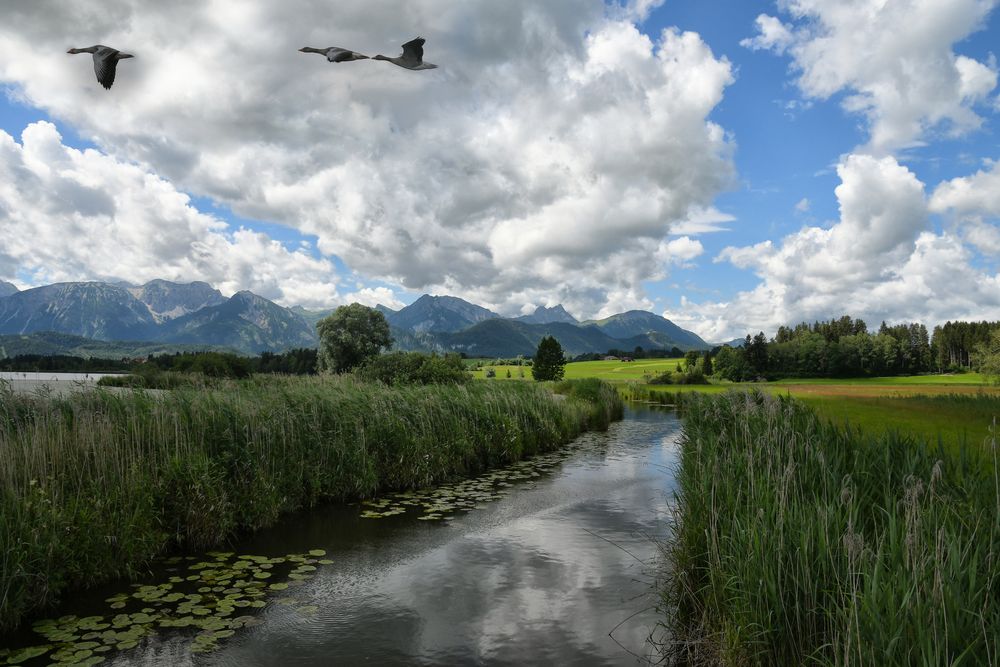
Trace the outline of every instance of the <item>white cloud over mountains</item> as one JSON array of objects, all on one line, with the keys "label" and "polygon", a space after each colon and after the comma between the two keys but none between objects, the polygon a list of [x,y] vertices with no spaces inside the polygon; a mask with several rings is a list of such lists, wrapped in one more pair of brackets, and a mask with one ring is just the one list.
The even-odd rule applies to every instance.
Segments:
[{"label": "white cloud over mountains", "polygon": [[842,103],[847,111],[864,115],[871,131],[867,150],[880,156],[921,143],[932,130],[959,135],[979,127],[982,119],[974,109],[978,103],[988,108],[996,101],[989,98],[998,85],[995,62],[980,62],[955,52],[953,46],[980,27],[998,0],[784,0],[779,3],[793,22],[789,24],[765,14],[757,18],[757,35],[742,42],[746,47],[791,54],[799,88],[806,97],[825,99],[839,93],[847,94]]},{"label": "white cloud over mountains", "polygon": [[31,272],[40,283],[94,279],[144,281],[159,278],[181,281],[206,280],[228,294],[246,288],[266,297],[283,301],[290,294],[305,305],[321,305],[337,295],[331,263],[300,251],[291,251],[263,234],[240,228],[228,234],[226,224],[193,208],[187,195],[136,165],[124,163],[95,150],[82,151],[66,147],[53,124],[39,121],[24,130],[21,144],[5,132],[0,133],[0,275],[12,276],[19,271]]},{"label": "white cloud over mountains", "polygon": [[[98,207],[110,197],[146,198],[149,181],[212,198],[245,217],[276,222],[316,236],[320,252],[337,255],[361,275],[414,289],[458,294],[508,312],[554,299],[583,314],[650,305],[641,282],[666,275],[669,265],[691,260],[694,246],[667,239],[672,225],[706,216],[716,194],[733,183],[732,148],[722,128],[707,120],[733,78],[731,66],[693,33],[668,30],[651,40],[632,24],[659,3],[643,0],[616,12],[598,0],[441,3],[429,0],[331,5],[317,0],[182,2],[11,0],[0,28],[0,78],[23,100],[72,125],[108,156],[82,154],[71,182],[87,182],[94,201],[78,195],[73,201]],[[93,230],[92,253],[75,252],[49,237],[35,253],[4,251],[17,267],[44,266],[67,275],[107,275],[137,280],[161,265],[211,281],[206,264],[232,283],[278,297],[286,303],[337,302],[326,261],[287,251],[259,235],[240,231],[230,236],[184,201],[175,217],[154,215]],[[441,69],[416,73],[373,61],[335,65],[297,51],[298,47],[335,45],[391,55],[417,33],[426,37],[425,57]],[[138,56],[121,64],[114,88],[108,93],[95,84],[88,56],[66,56],[66,47],[108,43]],[[55,230],[89,217],[84,211],[34,207],[32,218],[0,216],[0,224],[25,238],[37,224]],[[226,256],[233,265],[184,254],[183,243],[142,236],[155,227],[160,236],[211,245],[211,257]],[[22,169],[35,149],[26,136],[24,150],[4,149],[7,170]],[[35,175],[72,151],[48,141],[53,155],[40,155]],[[273,264],[265,278],[239,268]],[[13,193],[3,206],[32,208]],[[112,176],[130,169],[145,178]]]}]

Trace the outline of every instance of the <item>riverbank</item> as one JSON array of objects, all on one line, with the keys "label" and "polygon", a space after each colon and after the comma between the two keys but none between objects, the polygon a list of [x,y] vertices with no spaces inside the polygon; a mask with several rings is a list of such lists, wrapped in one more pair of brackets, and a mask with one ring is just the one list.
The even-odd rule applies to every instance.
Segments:
[{"label": "riverbank", "polygon": [[801,402],[760,393],[734,392],[719,396],[687,395],[684,399],[684,422],[675,541],[668,546],[663,602],[675,640],[669,650],[697,664],[952,664],[957,661],[989,665],[1000,653],[1000,564],[1000,482],[995,439],[983,447],[949,450],[891,432],[861,433],[823,419]]},{"label": "riverbank", "polygon": [[392,387],[345,378],[295,378],[267,377],[194,391],[166,392],[155,397],[142,392],[87,391],[50,398],[5,394],[0,402],[0,554],[0,627],[11,628],[25,615],[55,601],[66,590],[137,573],[151,557],[173,548],[201,549],[221,543],[236,534],[273,524],[282,514],[321,502],[365,498],[387,491],[419,488],[556,448],[586,429],[603,429],[623,411],[616,391],[597,381],[563,383],[556,388],[562,395],[532,383]]}]

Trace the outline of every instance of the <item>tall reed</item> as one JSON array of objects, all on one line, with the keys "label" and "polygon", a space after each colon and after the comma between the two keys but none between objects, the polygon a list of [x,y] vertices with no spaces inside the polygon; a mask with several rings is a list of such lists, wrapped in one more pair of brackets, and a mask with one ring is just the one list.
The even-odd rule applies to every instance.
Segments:
[{"label": "tall reed", "polygon": [[268,377],[159,394],[94,390],[58,397],[24,396],[0,389],[0,628],[11,628],[22,616],[55,600],[65,590],[135,573],[152,557],[168,548],[204,548],[221,542],[239,532],[271,525],[282,513],[323,501],[369,497],[383,491],[423,487],[560,446],[584,429],[604,428],[622,413],[621,403],[613,389],[585,384],[563,386],[564,397],[531,383],[480,383],[392,388],[349,378]]},{"label": "tall reed", "polygon": [[675,541],[666,546],[668,557],[663,603],[674,638],[667,655],[692,664],[755,665],[799,664],[866,665],[998,664],[1000,660],[1000,488],[995,437],[985,444],[975,442],[955,452],[888,433],[872,436],[828,424],[798,401],[761,394],[732,392],[724,395],[686,397]]}]

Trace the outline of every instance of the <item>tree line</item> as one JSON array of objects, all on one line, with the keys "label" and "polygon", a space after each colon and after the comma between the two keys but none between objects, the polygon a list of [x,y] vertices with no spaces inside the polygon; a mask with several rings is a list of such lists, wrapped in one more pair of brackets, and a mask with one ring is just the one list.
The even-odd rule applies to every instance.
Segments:
[{"label": "tree line", "polygon": [[754,336],[747,335],[741,348],[734,348],[726,346],[718,350],[713,359],[715,373],[723,378],[735,381],[789,377],[850,377],[912,375],[929,372],[968,371],[977,365],[977,351],[987,344],[993,331],[1000,330],[1000,322],[949,322],[936,328],[930,336],[925,325],[918,323],[904,323],[891,326],[883,322],[875,333],[870,332],[865,322],[846,315],[840,318],[779,328],[774,338],[768,340],[762,331]]}]

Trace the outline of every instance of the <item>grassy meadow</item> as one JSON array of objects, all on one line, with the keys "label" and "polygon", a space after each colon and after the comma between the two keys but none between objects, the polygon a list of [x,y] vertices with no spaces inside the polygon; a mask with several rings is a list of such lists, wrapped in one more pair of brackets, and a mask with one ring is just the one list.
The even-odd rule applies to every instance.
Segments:
[{"label": "grassy meadow", "polygon": [[[714,381],[707,385],[646,385],[648,379],[662,373],[675,371],[679,362],[683,367],[684,359],[653,359],[630,362],[612,361],[571,362],[566,365],[566,378],[598,378],[618,386],[626,397],[647,397],[654,394],[669,396],[692,393],[717,394],[734,389],[753,388],[773,394],[799,398],[812,407],[822,416],[838,423],[877,432],[895,430],[905,435],[925,437],[934,440],[940,437],[948,446],[957,446],[966,439],[970,444],[982,443],[994,416],[1000,417],[1000,388],[988,385],[982,375],[975,373],[840,379],[788,379],[763,383],[737,383]],[[483,380],[486,367],[495,369],[497,380],[531,380],[530,367],[506,366],[484,366],[472,374]]]},{"label": "grassy meadow", "polygon": [[[631,362],[609,361],[570,362],[565,365],[565,379],[597,378],[612,383],[640,382],[660,374],[674,371],[679,362],[683,365],[684,359],[642,359]],[[485,379],[486,368],[492,368],[496,373],[496,379],[507,379],[507,371],[511,373],[511,379],[531,379],[531,366],[501,365],[492,365],[489,360],[479,360],[485,365],[481,368],[473,371],[473,376],[478,379]],[[520,377],[520,370],[524,370],[524,378]]]},{"label": "grassy meadow", "polygon": [[566,382],[552,388],[529,383],[480,383],[391,387],[350,377],[258,377],[249,381],[220,381],[202,388],[161,392],[92,390],[57,396],[15,394],[0,387],[0,567],[0,629],[10,629],[24,616],[56,601],[65,591],[136,573],[154,556],[173,548],[205,549],[240,533],[273,524],[281,514],[329,500],[369,498],[382,492],[421,488],[558,447],[586,429],[602,429],[622,414],[619,393],[597,380]]},{"label": "grassy meadow", "polygon": [[757,665],[800,664],[838,665],[995,664],[1000,651],[1000,479],[995,438],[984,448],[947,451],[933,443],[884,430],[879,433],[857,431],[823,419],[801,401],[757,391],[711,396],[692,394],[684,398],[685,434],[682,447],[675,539],[665,547],[663,605],[674,640],[666,648],[672,657],[689,664]]}]

